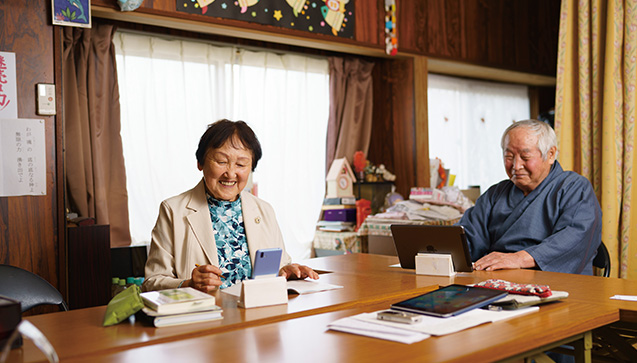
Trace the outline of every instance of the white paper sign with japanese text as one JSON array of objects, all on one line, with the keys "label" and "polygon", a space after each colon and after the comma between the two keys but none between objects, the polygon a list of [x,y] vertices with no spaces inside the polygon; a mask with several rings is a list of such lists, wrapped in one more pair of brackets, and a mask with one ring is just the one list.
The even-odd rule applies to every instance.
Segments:
[{"label": "white paper sign with japanese text", "polygon": [[40,119],[0,119],[0,196],[41,195],[46,195],[46,165],[45,142],[45,121]]},{"label": "white paper sign with japanese text", "polygon": [[7,52],[0,52],[0,119],[15,119],[18,117],[17,104],[18,103],[17,96],[16,64],[15,53]]}]

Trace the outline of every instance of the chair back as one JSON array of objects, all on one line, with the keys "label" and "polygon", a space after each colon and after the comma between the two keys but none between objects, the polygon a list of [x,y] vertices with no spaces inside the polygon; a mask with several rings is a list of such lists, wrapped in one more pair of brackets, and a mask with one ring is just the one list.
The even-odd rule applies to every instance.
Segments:
[{"label": "chair back", "polygon": [[611,262],[609,253],[605,245],[602,241],[598,248],[597,253],[593,261],[593,266],[598,268],[602,270],[602,277],[609,277],[611,268]]},{"label": "chair back", "polygon": [[26,270],[14,266],[8,265],[0,264],[0,295],[19,301],[21,304],[22,313],[40,305],[57,305],[61,311],[68,311],[68,307],[61,294],[57,289],[48,282],[39,276]]}]

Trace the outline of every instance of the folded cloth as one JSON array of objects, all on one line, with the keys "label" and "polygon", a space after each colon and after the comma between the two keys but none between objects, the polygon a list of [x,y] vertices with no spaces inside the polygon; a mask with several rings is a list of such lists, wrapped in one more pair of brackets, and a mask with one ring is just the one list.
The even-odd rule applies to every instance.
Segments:
[{"label": "folded cloth", "polygon": [[544,298],[553,295],[548,285],[526,284],[520,284],[507,281],[499,279],[490,279],[476,284],[474,286],[478,286],[491,289],[506,291],[512,294],[531,295],[538,296]]}]

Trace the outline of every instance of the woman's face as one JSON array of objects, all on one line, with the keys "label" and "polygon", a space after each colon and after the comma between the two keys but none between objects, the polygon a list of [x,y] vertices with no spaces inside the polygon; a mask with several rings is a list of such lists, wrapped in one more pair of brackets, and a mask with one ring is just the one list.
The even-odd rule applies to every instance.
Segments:
[{"label": "woman's face", "polygon": [[222,146],[216,149],[209,149],[205,156],[204,165],[198,164],[198,168],[203,171],[204,179],[207,191],[215,198],[219,200],[232,201],[236,200],[239,194],[247,184],[252,165],[252,152],[243,146],[239,140],[235,138],[234,145],[241,145],[237,149],[230,140],[226,141]]}]

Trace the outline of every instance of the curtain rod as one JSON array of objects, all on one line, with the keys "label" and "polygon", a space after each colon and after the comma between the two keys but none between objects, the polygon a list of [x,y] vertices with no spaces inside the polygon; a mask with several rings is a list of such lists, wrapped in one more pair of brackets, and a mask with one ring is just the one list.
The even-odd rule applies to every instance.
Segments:
[{"label": "curtain rod", "polygon": [[166,40],[172,41],[172,40],[196,42],[226,48],[233,48],[257,52],[269,52],[278,55],[298,55],[321,60],[329,58],[328,56],[324,56],[293,51],[289,51],[273,50],[268,48],[248,45],[238,45],[219,41],[196,38],[185,36],[158,33],[154,32],[134,29],[122,28],[118,27],[116,31],[118,32],[150,36],[157,37]]}]

